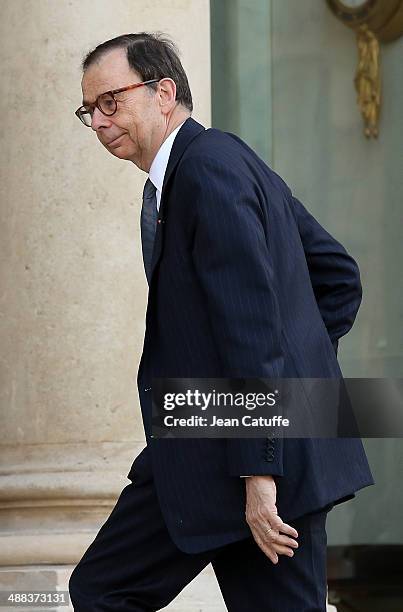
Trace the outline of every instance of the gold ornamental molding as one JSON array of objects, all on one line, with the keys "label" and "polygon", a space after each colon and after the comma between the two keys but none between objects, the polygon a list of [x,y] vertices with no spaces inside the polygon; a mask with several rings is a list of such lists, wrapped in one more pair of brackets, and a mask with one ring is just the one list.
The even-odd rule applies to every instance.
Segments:
[{"label": "gold ornamental molding", "polygon": [[367,138],[377,138],[379,131],[379,121],[382,99],[380,59],[380,43],[387,43],[395,40],[403,34],[403,0],[326,0],[334,15],[357,34],[358,63],[354,79],[354,83],[357,94],[357,101],[364,123],[364,133]]}]

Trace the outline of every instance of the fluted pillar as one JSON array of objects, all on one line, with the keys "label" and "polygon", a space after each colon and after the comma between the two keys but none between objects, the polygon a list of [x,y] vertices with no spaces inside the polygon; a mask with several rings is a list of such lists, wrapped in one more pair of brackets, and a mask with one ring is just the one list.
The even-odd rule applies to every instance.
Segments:
[{"label": "fluted pillar", "polygon": [[5,584],[16,584],[10,572],[38,564],[75,564],[109,513],[121,489],[129,482],[126,478],[132,461],[145,444],[135,381],[142,347],[147,289],[141,257],[139,226],[142,186],[147,176],[132,164],[111,157],[101,146],[92,132],[81,125],[73,113],[81,103],[80,60],[87,51],[105,39],[127,32],[163,30],[178,43],[195,99],[195,118],[209,125],[210,112],[209,0],[166,0],[162,3],[126,0],[24,0],[2,2],[0,48],[2,70],[1,121],[0,337],[1,355],[1,380],[0,563],[7,575]]}]

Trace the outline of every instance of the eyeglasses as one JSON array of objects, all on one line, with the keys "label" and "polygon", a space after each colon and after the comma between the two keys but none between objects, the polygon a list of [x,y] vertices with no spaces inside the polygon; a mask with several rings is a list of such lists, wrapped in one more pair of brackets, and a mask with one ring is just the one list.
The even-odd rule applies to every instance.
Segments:
[{"label": "eyeglasses", "polygon": [[86,127],[91,127],[93,114],[95,107],[99,109],[101,113],[107,116],[111,116],[117,112],[117,101],[114,96],[119,93],[153,83],[159,82],[160,79],[152,79],[117,89],[105,92],[98,96],[94,104],[87,104],[80,107],[75,111],[75,114]]}]

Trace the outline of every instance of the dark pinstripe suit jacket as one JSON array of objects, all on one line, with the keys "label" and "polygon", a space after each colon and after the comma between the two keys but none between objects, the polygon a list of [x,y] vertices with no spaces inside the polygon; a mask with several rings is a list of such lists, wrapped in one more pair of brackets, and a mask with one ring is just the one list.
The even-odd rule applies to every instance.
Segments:
[{"label": "dark pinstripe suit jacket", "polygon": [[151,439],[151,377],[341,377],[336,355],[338,339],[351,329],[362,297],[358,267],[339,242],[327,233],[292,194],[286,184],[238,137],[213,129],[206,130],[190,117],[178,132],[170,156],[163,187],[153,255],[143,352],[138,373],[138,386],[147,446],[134,462],[128,476],[135,481],[152,471],[163,515],[175,544],[187,553],[205,550],[251,535],[245,520],[245,484],[241,474],[271,474],[276,477],[278,513],[285,522],[353,496],[355,491],[374,483],[360,439],[203,439],[195,440]]}]

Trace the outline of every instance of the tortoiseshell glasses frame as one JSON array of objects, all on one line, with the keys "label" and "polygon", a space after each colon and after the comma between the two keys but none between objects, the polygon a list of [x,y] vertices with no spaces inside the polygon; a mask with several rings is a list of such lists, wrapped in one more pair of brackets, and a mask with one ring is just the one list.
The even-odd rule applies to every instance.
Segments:
[{"label": "tortoiseshell glasses frame", "polygon": [[95,108],[98,108],[103,115],[107,116],[111,116],[115,114],[117,110],[117,101],[114,96],[116,94],[137,88],[141,86],[159,82],[160,79],[153,79],[138,83],[137,83],[124,87],[104,92],[97,97],[95,103],[83,105],[76,110],[75,114],[86,127],[91,127],[92,123],[92,116]]}]

